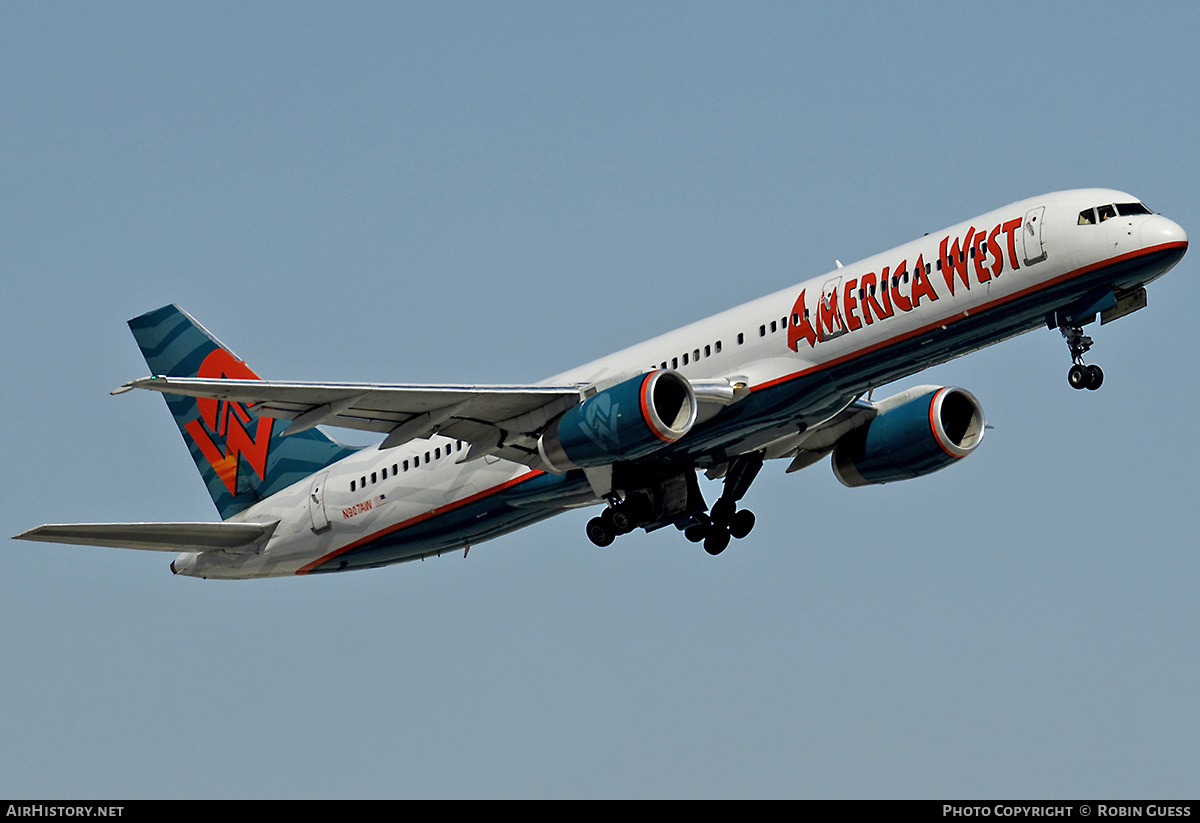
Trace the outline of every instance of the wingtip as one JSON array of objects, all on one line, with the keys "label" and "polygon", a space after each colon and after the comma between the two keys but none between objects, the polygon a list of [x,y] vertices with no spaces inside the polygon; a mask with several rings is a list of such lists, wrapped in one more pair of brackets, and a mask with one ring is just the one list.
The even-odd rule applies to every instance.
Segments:
[{"label": "wingtip", "polygon": [[135,388],[145,388],[149,385],[157,381],[165,381],[167,376],[156,374],[150,376],[139,378],[125,383],[116,389],[110,392],[110,395],[117,395],[125,393]]}]

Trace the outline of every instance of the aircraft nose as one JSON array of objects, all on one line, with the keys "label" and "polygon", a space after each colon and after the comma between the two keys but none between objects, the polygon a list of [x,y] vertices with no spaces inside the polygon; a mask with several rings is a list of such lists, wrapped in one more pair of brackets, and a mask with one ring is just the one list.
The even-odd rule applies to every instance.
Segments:
[{"label": "aircraft nose", "polygon": [[1185,249],[1189,241],[1187,234],[1183,228],[1173,221],[1160,215],[1153,215],[1143,224],[1140,231],[1141,240],[1144,247],[1182,244]]}]

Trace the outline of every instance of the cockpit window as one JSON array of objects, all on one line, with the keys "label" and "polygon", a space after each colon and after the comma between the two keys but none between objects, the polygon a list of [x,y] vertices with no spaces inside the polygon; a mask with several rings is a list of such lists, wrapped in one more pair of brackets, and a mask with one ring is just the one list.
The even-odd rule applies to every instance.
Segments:
[{"label": "cockpit window", "polygon": [[1153,213],[1140,202],[1134,202],[1132,203],[1118,203],[1116,206],[1118,213],[1122,216],[1149,215]]},{"label": "cockpit window", "polygon": [[1115,217],[1119,215],[1124,216],[1149,215],[1154,213],[1139,201],[1130,203],[1108,204],[1083,210],[1079,215],[1077,225],[1092,225]]}]

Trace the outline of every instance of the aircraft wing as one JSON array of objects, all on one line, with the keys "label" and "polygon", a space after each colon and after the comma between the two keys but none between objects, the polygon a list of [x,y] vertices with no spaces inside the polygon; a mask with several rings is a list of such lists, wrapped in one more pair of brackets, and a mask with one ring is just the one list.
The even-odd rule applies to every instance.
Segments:
[{"label": "aircraft wing", "polygon": [[158,522],[124,523],[56,524],[43,525],[15,536],[14,539],[45,542],[171,552],[200,552],[214,550],[230,552],[252,551],[272,534],[279,523],[223,522]]},{"label": "aircraft wing", "polygon": [[579,386],[425,385],[310,383],[153,376],[129,382],[116,391],[141,388],[168,394],[245,404],[261,415],[292,421],[284,434],[293,434],[322,424],[388,434],[382,446],[388,448],[439,433],[471,444],[464,460],[491,454],[531,465],[538,461],[536,436],[548,423],[581,400]]}]

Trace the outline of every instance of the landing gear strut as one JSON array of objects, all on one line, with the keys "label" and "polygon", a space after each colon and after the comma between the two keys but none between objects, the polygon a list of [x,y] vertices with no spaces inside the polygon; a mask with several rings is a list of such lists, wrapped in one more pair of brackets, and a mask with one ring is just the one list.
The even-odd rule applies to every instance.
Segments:
[{"label": "landing gear strut", "polygon": [[748,535],[755,525],[755,517],[749,509],[738,510],[736,504],[744,495],[763,465],[763,458],[759,453],[738,457],[727,472],[723,491],[720,497],[713,505],[708,515],[697,515],[694,523],[685,530],[685,537],[692,542],[703,542],[705,550],[711,555],[719,555],[728,545],[731,538],[741,539]]},{"label": "landing gear strut", "polygon": [[1086,365],[1083,361],[1083,355],[1093,346],[1093,339],[1084,334],[1082,327],[1075,325],[1062,325],[1060,330],[1066,341],[1074,363],[1068,374],[1068,381],[1072,388],[1095,390],[1101,386],[1104,377],[1103,372],[1098,365]]}]

